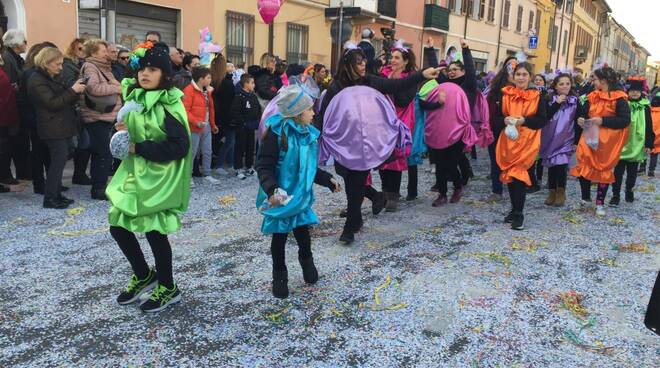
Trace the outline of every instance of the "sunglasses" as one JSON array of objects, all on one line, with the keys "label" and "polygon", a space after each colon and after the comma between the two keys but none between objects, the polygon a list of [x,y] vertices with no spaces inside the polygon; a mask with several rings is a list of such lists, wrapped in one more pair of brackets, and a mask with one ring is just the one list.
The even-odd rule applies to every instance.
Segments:
[{"label": "sunglasses", "polygon": [[123,57],[121,57],[118,59],[125,60],[129,60],[129,57],[127,56]]}]

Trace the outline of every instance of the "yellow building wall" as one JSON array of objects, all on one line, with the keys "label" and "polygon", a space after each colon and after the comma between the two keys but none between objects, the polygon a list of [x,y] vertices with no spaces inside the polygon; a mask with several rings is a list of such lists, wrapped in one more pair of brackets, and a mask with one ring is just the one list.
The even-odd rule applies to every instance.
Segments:
[{"label": "yellow building wall", "polygon": [[546,65],[551,63],[552,50],[547,47],[551,23],[550,25],[551,19],[554,15],[556,10],[555,5],[551,0],[537,0],[537,8],[540,12],[540,17],[539,30],[537,35],[538,37],[538,47],[535,51],[536,59],[535,58],[536,72],[544,72]]},{"label": "yellow building wall", "polygon": [[[574,7],[573,24],[573,31],[570,44],[569,45],[569,64],[572,64],[576,68],[582,69],[585,74],[588,74],[591,70],[594,62],[597,55],[595,55],[599,28],[598,23],[586,13],[577,0]],[[588,32],[594,38],[590,49],[584,62],[576,65],[574,57],[575,56],[576,36],[578,24],[583,30]]]},{"label": "yellow building wall", "polygon": [[[307,25],[309,30],[308,59],[314,63],[322,63],[329,67],[331,56],[330,52],[331,48],[330,22],[326,22],[322,4],[329,5],[329,0],[315,1],[316,5],[312,4],[306,5],[304,1],[287,0],[282,7],[274,22],[274,31],[273,50],[276,55],[284,59],[286,57],[287,27],[288,22]],[[226,12],[230,11],[254,15],[255,19],[254,36],[254,63],[257,64],[262,54],[268,52],[268,25],[264,23],[257,9],[256,1],[250,0],[237,1],[215,0],[215,22],[214,27],[218,42],[225,46],[227,37]]]}]

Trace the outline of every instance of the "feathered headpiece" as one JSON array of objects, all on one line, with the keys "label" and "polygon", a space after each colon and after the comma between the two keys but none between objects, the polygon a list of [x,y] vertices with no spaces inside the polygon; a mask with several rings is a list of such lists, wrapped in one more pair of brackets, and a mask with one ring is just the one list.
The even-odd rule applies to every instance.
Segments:
[{"label": "feathered headpiece", "polygon": [[405,47],[403,38],[396,41],[392,47],[391,51],[399,51],[403,53],[407,53],[411,50],[409,48]]},{"label": "feathered headpiece", "polygon": [[145,41],[145,42],[138,44],[130,54],[129,57],[129,65],[131,69],[136,70],[140,70],[140,61],[145,55],[147,51],[153,48],[153,43],[150,41]]}]

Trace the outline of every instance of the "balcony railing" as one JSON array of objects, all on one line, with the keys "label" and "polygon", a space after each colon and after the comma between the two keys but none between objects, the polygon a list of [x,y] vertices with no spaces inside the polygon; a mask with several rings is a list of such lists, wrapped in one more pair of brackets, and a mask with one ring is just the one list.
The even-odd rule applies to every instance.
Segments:
[{"label": "balcony railing", "polygon": [[446,8],[438,5],[432,4],[425,4],[424,28],[433,28],[448,31],[449,29],[449,15],[450,11]]},{"label": "balcony railing", "polygon": [[379,0],[378,3],[378,11],[381,15],[393,18],[396,18],[397,14],[397,1],[395,0]]}]

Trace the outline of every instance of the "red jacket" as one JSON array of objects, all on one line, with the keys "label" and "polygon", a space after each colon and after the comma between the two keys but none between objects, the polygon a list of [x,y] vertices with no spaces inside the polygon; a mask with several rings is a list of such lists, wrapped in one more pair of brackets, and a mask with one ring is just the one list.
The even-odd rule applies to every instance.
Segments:
[{"label": "red jacket", "polygon": [[201,133],[204,129],[198,127],[197,123],[205,121],[206,113],[208,107],[209,115],[209,119],[212,130],[216,127],[215,120],[215,112],[212,91],[208,91],[208,106],[207,106],[205,97],[194,81],[183,89],[184,96],[182,101],[186,111],[191,132],[194,133]]},{"label": "red jacket", "polygon": [[1,67],[0,70],[0,127],[14,127],[19,125],[19,121],[16,98],[16,92],[7,75]]}]

